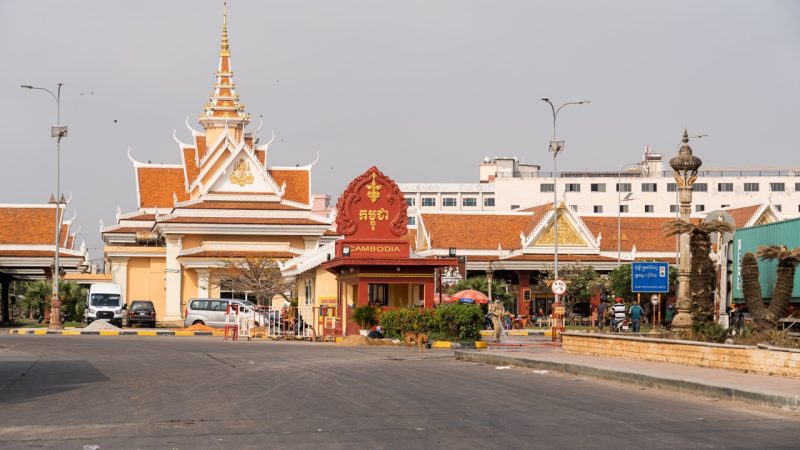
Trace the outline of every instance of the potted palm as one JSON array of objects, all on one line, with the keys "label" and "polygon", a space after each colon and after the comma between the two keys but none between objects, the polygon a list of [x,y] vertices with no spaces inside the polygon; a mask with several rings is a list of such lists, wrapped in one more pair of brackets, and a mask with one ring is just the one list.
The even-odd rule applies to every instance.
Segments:
[{"label": "potted palm", "polygon": [[355,307],[352,314],[352,320],[359,326],[361,336],[367,336],[372,326],[377,325],[379,313],[379,308],[369,305]]}]

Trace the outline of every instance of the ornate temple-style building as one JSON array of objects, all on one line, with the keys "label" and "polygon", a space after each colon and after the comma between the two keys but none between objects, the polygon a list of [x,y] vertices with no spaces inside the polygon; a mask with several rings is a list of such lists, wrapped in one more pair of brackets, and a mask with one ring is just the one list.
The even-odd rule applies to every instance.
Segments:
[{"label": "ornate temple-style building", "polygon": [[181,320],[185,304],[191,298],[216,297],[247,298],[248,292],[237,292],[223,281],[213,283],[211,273],[231,259],[252,256],[287,259],[325,243],[331,223],[323,205],[315,209],[311,188],[311,173],[314,163],[297,167],[276,167],[269,164],[270,142],[260,144],[255,134],[261,127],[253,131],[245,130],[251,119],[240,100],[234,83],[225,14],[216,77],[211,96],[199,117],[202,130],[194,130],[186,121],[192,138],[187,144],[173,134],[181,158],[178,164],[155,164],[139,162],[128,152],[136,180],[137,210],[123,214],[118,208],[116,224],[101,229],[105,245],[104,257],[115,282],[121,286],[125,301],[144,299],[153,300],[160,321],[173,322]]}]

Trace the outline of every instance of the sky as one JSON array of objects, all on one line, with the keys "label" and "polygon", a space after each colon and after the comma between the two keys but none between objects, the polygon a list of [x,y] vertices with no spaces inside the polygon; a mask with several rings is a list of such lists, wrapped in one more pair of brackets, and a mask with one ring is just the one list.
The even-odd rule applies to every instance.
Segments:
[{"label": "sky", "polygon": [[[228,6],[228,25],[235,84],[255,127],[262,116],[264,139],[274,130],[277,136],[269,155],[269,165],[305,165],[320,157],[312,175],[312,192],[331,195],[333,203],[350,180],[374,164],[397,182],[478,182],[478,166],[485,156],[509,156],[553,170],[547,143],[552,136],[553,116],[542,96],[556,103],[590,99],[590,104],[565,107],[558,116],[557,135],[567,143],[557,162],[559,170],[616,170],[641,158],[645,144],[669,158],[677,152],[684,127],[692,134],[709,135],[691,143],[704,168],[800,168],[797,137],[800,96],[800,1],[564,1],[378,0],[260,1],[231,0]],[[61,113],[70,135],[61,142],[61,190],[68,195],[93,259],[103,259],[98,221],[113,225],[117,205],[127,212],[136,209],[135,180],[127,149],[137,160],[176,164],[181,158],[172,134],[190,143],[186,119],[198,130],[197,117],[212,91],[221,35],[222,1],[74,1],[4,0],[0,2],[0,46],[4,59],[0,73],[0,137],[0,203],[44,203],[56,189],[56,146],[48,128],[56,122],[56,102],[44,92],[19,88],[22,83],[54,89],[62,81]]]}]

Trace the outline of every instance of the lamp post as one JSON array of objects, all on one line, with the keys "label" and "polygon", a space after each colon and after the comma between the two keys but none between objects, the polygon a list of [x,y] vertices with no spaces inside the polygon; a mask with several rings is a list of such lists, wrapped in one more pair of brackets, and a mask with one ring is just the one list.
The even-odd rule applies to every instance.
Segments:
[{"label": "lamp post", "polygon": [[[554,278],[558,280],[558,216],[559,209],[557,197],[557,154],[564,149],[564,141],[556,140],[556,124],[558,113],[565,107],[569,105],[578,105],[591,103],[589,100],[585,100],[565,103],[556,108],[549,98],[542,98],[541,100],[549,104],[551,108],[553,117],[553,138],[549,144],[549,151],[553,152],[554,165],[553,178],[553,183],[554,201],[553,208],[554,212],[553,217],[554,241]],[[554,304],[560,303],[560,296],[556,294]]]},{"label": "lamp post", "polygon": [[[687,130],[685,128],[683,136],[682,143],[677,156],[673,157],[669,163],[674,171],[673,175],[677,185],[680,215],[681,219],[688,222],[690,218],[692,195],[692,187],[697,177],[699,168],[702,164],[701,160],[692,154]],[[680,250],[678,279],[679,285],[678,290],[677,307],[678,311],[672,322],[672,327],[677,330],[688,329],[692,326],[692,319],[690,313],[690,238],[688,233],[680,234],[679,246]]]},{"label": "lamp post", "polygon": [[52,273],[52,288],[51,309],[49,329],[58,330],[62,328],[60,311],[61,303],[59,296],[59,276],[60,278],[59,250],[61,234],[61,205],[65,202],[60,192],[60,143],[62,138],[68,136],[68,130],[67,126],[61,124],[60,111],[60,94],[63,83],[57,83],[57,89],[55,93],[48,89],[29,85],[21,85],[22,88],[45,91],[52,96],[56,103],[57,107],[57,125],[51,127],[51,137],[56,138],[57,148],[57,186],[55,199],[51,197],[50,203],[56,203],[55,232],[55,246],[54,265]]},{"label": "lamp post", "polygon": [[[618,173],[618,182],[617,184],[618,200],[617,235],[617,261],[618,267],[621,263],[621,204],[623,200],[621,197],[621,175],[623,171],[627,168],[632,166],[639,165],[639,163],[628,163],[622,167]],[[625,201],[629,201],[631,193],[629,192],[626,196]]]}]

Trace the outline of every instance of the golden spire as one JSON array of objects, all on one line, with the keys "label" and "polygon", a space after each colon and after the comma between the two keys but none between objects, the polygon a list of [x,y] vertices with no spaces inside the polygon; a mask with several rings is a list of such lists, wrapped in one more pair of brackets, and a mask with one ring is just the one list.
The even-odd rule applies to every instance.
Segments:
[{"label": "golden spire", "polygon": [[230,56],[229,50],[227,30],[227,2],[224,2],[223,23],[222,36],[220,56]]}]

